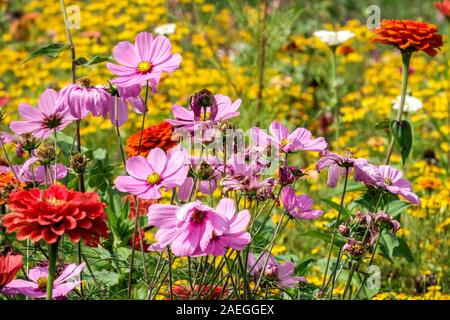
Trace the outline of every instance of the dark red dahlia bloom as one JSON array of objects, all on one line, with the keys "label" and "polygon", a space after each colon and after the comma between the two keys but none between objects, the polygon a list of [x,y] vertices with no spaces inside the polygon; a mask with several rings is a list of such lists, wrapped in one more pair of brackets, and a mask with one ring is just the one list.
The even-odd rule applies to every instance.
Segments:
[{"label": "dark red dahlia bloom", "polygon": [[107,227],[105,221],[106,216],[104,210],[105,204],[99,201],[98,194],[90,192],[83,193],[69,190],[64,186],[60,185],[53,185],[45,190],[34,189],[17,191],[11,194],[8,203],[11,212],[5,215],[3,219],[3,223],[8,233],[15,232],[18,240],[22,240],[29,239],[34,242],[43,240],[49,244],[55,243],[59,237],[65,234],[74,242],[79,242],[81,238],[90,246],[98,244],[100,237],[107,237]]},{"label": "dark red dahlia bloom", "polygon": [[22,266],[22,256],[9,254],[9,255],[4,256],[0,256],[0,290],[7,284],[13,280],[18,272]]}]

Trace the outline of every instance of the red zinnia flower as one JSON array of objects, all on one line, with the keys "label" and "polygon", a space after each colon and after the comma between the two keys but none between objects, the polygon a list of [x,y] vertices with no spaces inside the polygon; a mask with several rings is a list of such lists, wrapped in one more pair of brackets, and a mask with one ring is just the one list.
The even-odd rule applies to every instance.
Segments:
[{"label": "red zinnia flower", "polygon": [[377,35],[372,41],[392,45],[403,51],[411,52],[418,51],[423,51],[432,57],[436,55],[438,50],[443,45],[442,36],[443,35],[437,34],[437,28],[435,25],[422,22],[407,20],[383,20],[380,27],[374,30]]},{"label": "red zinnia flower", "polygon": [[[181,285],[172,285],[172,292],[175,300],[188,300],[192,299],[207,300],[218,300],[226,297],[226,293],[221,286],[217,286],[213,288],[209,285],[202,285],[200,290],[199,285],[195,285],[194,291],[189,287]],[[170,290],[165,294],[169,297],[165,300],[170,300]]]},{"label": "red zinnia flower", "polygon": [[18,272],[22,266],[22,256],[18,255],[12,255],[11,254],[4,256],[0,256],[0,290],[7,284],[13,280]]},{"label": "red zinnia flower", "polygon": [[18,240],[30,239],[34,242],[43,240],[49,244],[55,243],[62,234],[67,234],[71,241],[75,242],[79,242],[81,237],[89,245],[93,245],[98,244],[100,236],[104,237],[108,236],[104,210],[105,204],[99,201],[98,194],[90,192],[83,193],[69,190],[64,186],[60,185],[54,185],[43,191],[38,189],[22,190],[10,194],[9,201],[9,207],[12,211],[3,217],[3,224],[6,228],[7,232],[17,232],[16,236]]},{"label": "red zinnia flower", "polygon": [[[145,129],[143,133],[141,146],[140,155],[144,156],[148,155],[149,151],[157,147],[161,148],[166,152],[175,146],[176,142],[171,139],[173,130],[173,126],[165,121],[159,124],[148,127],[150,128]],[[126,150],[128,157],[134,156],[138,156],[138,149],[141,132],[140,130],[127,139],[126,144]]]},{"label": "red zinnia flower", "polygon": [[450,18],[450,0],[445,0],[442,2],[435,2],[434,5],[442,14],[448,18]]}]

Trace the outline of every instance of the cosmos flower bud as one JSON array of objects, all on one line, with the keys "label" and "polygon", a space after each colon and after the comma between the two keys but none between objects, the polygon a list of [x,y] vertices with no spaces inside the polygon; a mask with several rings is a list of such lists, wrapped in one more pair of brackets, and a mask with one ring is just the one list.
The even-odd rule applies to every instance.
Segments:
[{"label": "cosmos flower bud", "polygon": [[190,102],[190,109],[194,112],[194,116],[195,120],[199,121],[203,121],[208,120],[214,121],[218,111],[217,103],[213,93],[206,89],[202,89],[200,92],[196,93],[191,97]]},{"label": "cosmos flower bud", "polygon": [[209,180],[215,176],[215,171],[213,167],[209,164],[203,161],[202,161],[200,165],[199,169],[196,175],[201,180]]},{"label": "cosmos flower bud", "polygon": [[343,236],[348,236],[350,233],[350,229],[347,225],[343,224],[341,224],[338,228],[338,232]]},{"label": "cosmos flower bud", "polygon": [[52,144],[45,143],[43,144],[37,148],[36,153],[35,153],[41,164],[44,165],[49,164],[55,160],[57,156],[57,150],[56,150],[54,145]]},{"label": "cosmos flower bud", "polygon": [[70,162],[71,166],[73,169],[77,174],[83,174],[88,164],[88,159],[85,155],[80,153],[75,153],[77,154],[72,155],[70,159]]}]

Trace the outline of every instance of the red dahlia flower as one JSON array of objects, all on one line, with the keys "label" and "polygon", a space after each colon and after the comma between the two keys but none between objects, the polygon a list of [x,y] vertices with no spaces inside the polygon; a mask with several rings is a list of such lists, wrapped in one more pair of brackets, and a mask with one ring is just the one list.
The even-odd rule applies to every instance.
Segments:
[{"label": "red dahlia flower", "polygon": [[[173,126],[165,121],[159,124],[151,126],[144,130],[141,144],[140,155],[144,156],[148,155],[149,151],[157,147],[161,148],[166,152],[175,146],[176,142],[171,139],[173,130]],[[140,130],[127,139],[126,144],[126,152],[129,157],[138,155],[139,142],[141,133]]]},{"label": "red dahlia flower", "polygon": [[106,216],[104,212],[105,204],[99,201],[98,194],[90,192],[83,193],[69,190],[64,186],[60,185],[54,185],[43,191],[38,189],[24,190],[15,192],[10,195],[8,204],[11,212],[5,215],[3,219],[3,224],[6,228],[7,232],[17,232],[16,236],[18,240],[22,240],[29,239],[34,242],[43,240],[49,244],[56,243],[59,237],[65,234],[74,242],[79,242],[82,237],[87,245],[94,245],[99,243],[99,237],[107,237],[107,227],[105,221]]},{"label": "red dahlia flower", "polygon": [[12,255],[11,254],[4,256],[0,256],[0,290],[6,285],[14,279],[17,273],[20,269],[22,266],[22,256],[18,255]]},{"label": "red dahlia flower", "polygon": [[437,34],[437,27],[433,24],[408,20],[383,20],[380,27],[374,30],[377,35],[372,41],[375,42],[392,45],[403,51],[409,52],[422,51],[433,57],[437,54],[437,50],[443,45],[442,36],[443,35]]}]

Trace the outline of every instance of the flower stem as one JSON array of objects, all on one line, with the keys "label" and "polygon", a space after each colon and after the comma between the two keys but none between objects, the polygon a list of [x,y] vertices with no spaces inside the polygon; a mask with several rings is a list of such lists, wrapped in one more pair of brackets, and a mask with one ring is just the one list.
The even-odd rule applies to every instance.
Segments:
[{"label": "flower stem", "polygon": [[[327,261],[325,269],[325,272],[322,284],[322,289],[323,291],[325,286],[329,265],[336,235],[338,226],[339,228],[340,218],[343,210],[344,204],[344,200],[347,188],[348,180],[349,169],[347,167],[346,170],[344,185],[342,196],[341,195],[340,207],[336,221],[336,224],[334,228],[331,240],[330,246],[327,257]],[[333,277],[337,269],[336,265],[333,273]],[[331,294],[331,298],[333,289],[332,287]]]},{"label": "flower stem", "polygon": [[56,266],[57,256],[58,251],[59,237],[58,240],[53,244],[49,244],[48,249],[49,258],[48,265],[48,271],[47,286],[46,290],[47,294],[46,300],[52,300],[53,296],[53,285],[55,277]]},{"label": "flower stem", "polygon": [[332,47],[331,50],[332,51],[331,56],[331,78],[330,80],[332,96],[330,104],[335,114],[335,137],[336,149],[339,150],[340,123],[340,112],[339,108],[337,91],[336,74],[336,47]]},{"label": "flower stem", "polygon": [[68,39],[69,44],[71,51],[71,62],[72,82],[75,83],[76,81],[76,59],[75,48],[72,37],[70,29],[68,23],[67,15],[64,0],[60,0],[64,21],[64,23]]},{"label": "flower stem", "polygon": [[[397,113],[396,120],[398,122],[402,121],[403,112],[405,101],[407,89],[407,85],[409,72],[410,61],[412,53],[410,52],[402,52],[402,79],[401,96],[400,105]],[[393,135],[388,148],[387,155],[385,161],[385,165],[389,164],[392,154],[395,142]]]},{"label": "flower stem", "polygon": [[[120,150],[122,160],[124,167],[125,170],[126,166],[126,160],[125,153],[123,148],[121,136],[118,121],[118,97],[117,94],[114,98],[115,118],[115,126],[116,132],[118,139]],[[140,143],[139,146],[140,148]]]},{"label": "flower stem", "polygon": [[141,131],[139,140],[138,149],[137,155],[140,155],[142,141],[145,123],[146,113],[147,115],[147,108],[148,96],[149,86],[148,81],[147,79],[146,86],[145,94],[144,107],[144,112],[142,118]]}]

